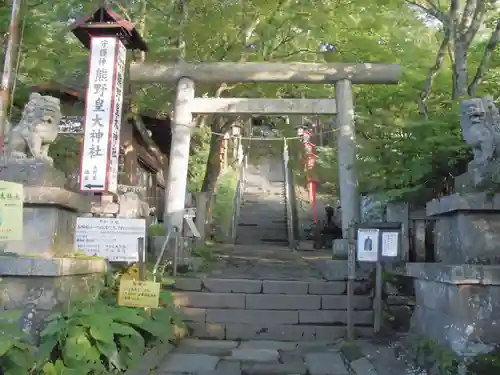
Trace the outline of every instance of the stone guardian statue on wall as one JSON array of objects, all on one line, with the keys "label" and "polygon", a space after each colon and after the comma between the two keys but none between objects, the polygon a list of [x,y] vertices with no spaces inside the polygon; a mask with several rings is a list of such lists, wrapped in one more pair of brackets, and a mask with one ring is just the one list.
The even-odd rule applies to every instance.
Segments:
[{"label": "stone guardian statue on wall", "polygon": [[468,172],[472,178],[473,186],[479,190],[487,190],[500,186],[500,153],[500,114],[491,97],[475,98],[462,101],[460,108],[460,123],[464,140],[472,149],[473,159],[468,166]]},{"label": "stone guardian statue on wall", "polygon": [[50,145],[54,142],[58,134],[58,126],[62,117],[60,107],[60,99],[50,96],[43,96],[37,93],[32,93],[24,109],[20,123],[12,129],[6,138],[5,145],[5,150],[8,158],[25,158],[41,160],[52,165],[54,160],[48,155]]}]

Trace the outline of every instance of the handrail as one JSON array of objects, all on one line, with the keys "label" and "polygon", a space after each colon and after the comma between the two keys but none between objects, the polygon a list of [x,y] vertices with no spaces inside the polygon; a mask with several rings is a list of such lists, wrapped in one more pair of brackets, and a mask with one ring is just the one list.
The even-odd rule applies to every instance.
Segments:
[{"label": "handrail", "polygon": [[234,198],[233,201],[233,209],[231,219],[229,235],[230,234],[231,243],[236,243],[237,228],[241,205],[245,188],[246,178],[247,157],[247,153],[244,153],[242,161],[240,165],[239,175]]},{"label": "handrail", "polygon": [[289,247],[295,250],[298,246],[299,237],[298,232],[298,223],[295,191],[292,171],[289,165],[289,154],[288,145],[285,138],[284,140],[283,157],[284,179],[284,191],[286,207],[285,210]]}]

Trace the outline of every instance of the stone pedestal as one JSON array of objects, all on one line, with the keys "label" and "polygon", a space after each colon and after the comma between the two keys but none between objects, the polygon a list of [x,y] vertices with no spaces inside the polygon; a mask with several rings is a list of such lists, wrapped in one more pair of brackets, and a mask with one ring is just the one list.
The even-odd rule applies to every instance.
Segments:
[{"label": "stone pedestal", "polygon": [[408,263],[407,268],[408,276],[414,277],[415,290],[417,303],[411,322],[413,331],[426,336],[444,347],[452,350],[461,357],[467,357],[491,351],[500,341],[500,266],[460,265],[446,265],[434,263]]},{"label": "stone pedestal", "polygon": [[12,159],[7,162],[0,162],[0,180],[23,183],[24,187],[24,216],[23,241],[8,242],[1,250],[8,253],[29,254],[62,255],[74,252],[74,238],[76,219],[79,213],[90,212],[90,198],[64,189],[65,179],[63,173],[44,162],[30,159]]},{"label": "stone pedestal", "polygon": [[333,242],[332,249],[332,253],[333,259],[340,260],[346,260],[348,256],[349,248],[349,240],[347,239],[334,239]]},{"label": "stone pedestal", "polygon": [[473,193],[462,195],[456,194],[433,200],[427,204],[427,215],[436,219],[435,237],[436,261],[448,264],[497,264],[500,260],[500,195],[490,195],[486,193]]},{"label": "stone pedestal", "polygon": [[0,160],[0,180],[9,181],[23,184],[25,186],[33,186],[54,187],[63,188],[66,183],[66,178],[63,172],[59,171],[49,164],[41,160],[25,159],[9,159],[7,161],[3,160]]},{"label": "stone pedestal", "polygon": [[22,329],[36,339],[44,323],[44,319],[52,312],[73,299],[95,299],[103,286],[103,277],[106,270],[106,262],[101,259],[53,258],[49,259],[8,256],[0,256],[0,316],[2,310],[19,310],[23,312],[20,324]]}]

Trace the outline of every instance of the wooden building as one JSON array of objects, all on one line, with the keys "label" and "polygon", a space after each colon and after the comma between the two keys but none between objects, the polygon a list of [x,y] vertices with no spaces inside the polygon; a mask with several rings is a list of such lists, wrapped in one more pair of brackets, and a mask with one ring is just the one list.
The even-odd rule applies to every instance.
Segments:
[{"label": "wooden building", "polygon": [[[139,189],[147,198],[150,207],[156,207],[155,216],[162,221],[164,206],[166,169],[170,152],[171,135],[170,120],[169,116],[160,116],[149,113],[136,115],[129,112],[124,114],[121,127],[120,144],[119,190],[123,191]],[[60,126],[61,134],[81,136],[82,132],[82,121],[85,109],[85,90],[68,84],[51,83],[33,87],[33,91],[45,95],[50,95],[61,99],[61,111],[64,116]]]}]

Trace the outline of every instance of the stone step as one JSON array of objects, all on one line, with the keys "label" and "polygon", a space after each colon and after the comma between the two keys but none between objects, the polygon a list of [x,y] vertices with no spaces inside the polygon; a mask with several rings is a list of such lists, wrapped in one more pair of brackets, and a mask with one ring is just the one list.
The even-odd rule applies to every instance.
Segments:
[{"label": "stone step", "polygon": [[[332,295],[280,294],[256,294],[234,293],[194,292],[183,292],[173,292],[175,305],[183,307],[230,309],[300,310],[347,310],[347,295]],[[371,297],[363,295],[355,295],[353,299],[353,308],[356,310],[369,310],[373,309]]]},{"label": "stone step", "polygon": [[[184,321],[191,322],[213,324],[244,324],[255,325],[268,328],[279,325],[293,325],[297,326],[304,325],[308,326],[313,325],[338,326],[347,324],[347,311],[343,310],[275,310],[253,309],[227,309],[205,308],[178,307],[177,310],[183,317]],[[354,325],[363,326],[373,326],[373,311],[369,310],[354,310],[352,313],[352,320]]]},{"label": "stone step", "polygon": [[[195,292],[231,293],[285,295],[345,295],[346,291],[347,285],[345,280],[331,281],[326,281],[319,279],[316,281],[299,281],[266,279],[266,280],[234,278],[176,278],[172,290],[176,291]],[[356,295],[360,295],[367,294],[367,281],[356,281],[354,285],[354,290]]]},{"label": "stone step", "polygon": [[[192,322],[185,322],[191,336],[202,339],[231,340],[271,340],[292,342],[331,341],[341,338],[346,337],[346,326],[303,325],[277,325],[268,327],[260,324],[245,324],[235,323],[223,324]],[[369,337],[373,336],[373,327],[354,326],[354,332],[357,337]]]}]

